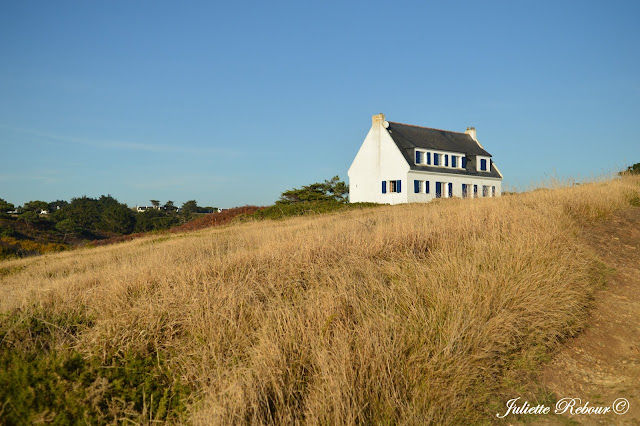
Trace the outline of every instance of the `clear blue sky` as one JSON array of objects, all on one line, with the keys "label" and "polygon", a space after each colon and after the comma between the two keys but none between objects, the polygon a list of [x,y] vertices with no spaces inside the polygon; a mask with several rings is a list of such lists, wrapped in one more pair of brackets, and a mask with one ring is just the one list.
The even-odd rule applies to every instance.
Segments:
[{"label": "clear blue sky", "polygon": [[325,1],[321,2],[59,1],[4,1],[0,3],[0,197],[18,205],[33,199],[50,200],[109,194],[130,205],[147,204],[149,199],[173,200],[177,205],[194,198],[200,205],[229,206],[273,203],[282,191],[339,175],[346,180],[348,168],[370,126],[371,115],[384,112],[388,120],[459,131],[475,125],[479,139],[503,172],[506,185],[523,187],[551,176],[585,178],[616,170],[640,161],[640,1],[459,1],[377,2]]}]

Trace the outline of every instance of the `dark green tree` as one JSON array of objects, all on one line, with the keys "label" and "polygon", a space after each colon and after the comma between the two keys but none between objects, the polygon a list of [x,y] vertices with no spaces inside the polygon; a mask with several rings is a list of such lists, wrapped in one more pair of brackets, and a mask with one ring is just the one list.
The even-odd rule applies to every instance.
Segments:
[{"label": "dark green tree", "polygon": [[189,200],[182,205],[181,214],[182,215],[186,218],[190,218],[193,214],[197,213],[199,208],[197,204],[196,200]]},{"label": "dark green tree", "polygon": [[8,202],[1,198],[0,199],[0,214],[6,214],[10,211],[14,210],[14,208],[15,208],[13,204]]},{"label": "dark green tree", "polygon": [[168,200],[164,205],[164,209],[169,212],[173,212],[178,209],[177,208],[174,204],[174,202],[170,200]]},{"label": "dark green tree", "polygon": [[24,204],[23,209],[26,213],[26,211],[31,211],[36,213],[40,213],[42,211],[47,211],[48,209],[48,203],[43,201],[35,200],[37,201],[31,201]]},{"label": "dark green tree", "polygon": [[39,223],[43,220],[40,216],[39,214],[32,210],[27,210],[20,214],[19,213],[18,220],[25,222],[30,228],[33,224]]},{"label": "dark green tree", "polygon": [[304,186],[299,189],[296,188],[283,192],[277,203],[284,204],[293,204],[302,202],[333,201],[342,203],[347,201],[348,193],[348,186],[344,182],[340,180],[339,176],[335,176],[330,180],[326,180],[322,183],[315,183]]},{"label": "dark green tree", "polygon": [[134,231],[136,220],[135,213],[124,204],[117,203],[115,204],[110,204],[102,208],[101,219],[99,225],[100,229],[105,231],[124,234],[128,234]]},{"label": "dark green tree", "polygon": [[150,200],[150,201],[152,204],[154,208],[155,208],[159,207],[160,203],[160,201],[158,200]]},{"label": "dark green tree", "polygon": [[64,234],[63,241],[64,243],[67,237],[73,235],[77,235],[83,230],[75,224],[71,219],[64,219],[55,224],[55,228],[60,232]]},{"label": "dark green tree", "polygon": [[324,184],[326,193],[330,195],[335,201],[342,202],[348,202],[349,186],[345,182],[340,180],[339,176],[335,175],[331,180],[325,180]]},{"label": "dark green tree", "polygon": [[96,230],[96,225],[100,222],[101,216],[101,204],[95,199],[84,196],[79,198],[73,198],[70,204],[63,209],[60,210],[61,214],[56,216],[57,220],[69,219],[78,227],[87,231],[92,231]]},{"label": "dark green tree", "polygon": [[640,174],[640,163],[636,163],[631,166],[629,166],[626,170],[619,173],[619,175],[628,174],[636,175]]},{"label": "dark green tree", "polygon": [[63,200],[58,200],[48,203],[48,209],[51,214],[52,214],[61,209],[62,209],[69,204],[67,201]]},{"label": "dark green tree", "polygon": [[138,213],[136,217],[135,232],[147,232],[157,230],[166,229],[179,224],[179,218],[175,215],[170,215],[160,210],[152,209]]}]

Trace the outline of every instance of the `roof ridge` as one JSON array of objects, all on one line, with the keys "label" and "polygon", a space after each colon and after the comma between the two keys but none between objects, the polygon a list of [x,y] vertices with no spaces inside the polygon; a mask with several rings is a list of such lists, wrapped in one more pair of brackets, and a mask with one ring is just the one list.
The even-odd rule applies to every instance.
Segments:
[{"label": "roof ridge", "polygon": [[427,126],[421,126],[404,123],[396,122],[388,122],[390,123],[397,124],[414,127],[432,130],[454,133],[463,134],[467,134],[464,132],[460,132],[442,129],[426,127]]}]

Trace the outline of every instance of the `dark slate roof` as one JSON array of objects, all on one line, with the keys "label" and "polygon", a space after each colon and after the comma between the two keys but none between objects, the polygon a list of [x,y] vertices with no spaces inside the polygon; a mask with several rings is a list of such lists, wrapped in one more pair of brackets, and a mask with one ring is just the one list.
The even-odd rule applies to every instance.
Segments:
[{"label": "dark slate roof", "polygon": [[[502,177],[491,161],[491,170],[487,172],[480,172],[476,171],[475,155],[490,157],[492,156],[467,134],[393,122],[389,122],[387,130],[398,147],[405,157],[412,170],[464,175],[469,175],[500,178]],[[455,169],[415,164],[414,148],[420,148],[431,150],[463,153],[467,156],[466,169]]]}]

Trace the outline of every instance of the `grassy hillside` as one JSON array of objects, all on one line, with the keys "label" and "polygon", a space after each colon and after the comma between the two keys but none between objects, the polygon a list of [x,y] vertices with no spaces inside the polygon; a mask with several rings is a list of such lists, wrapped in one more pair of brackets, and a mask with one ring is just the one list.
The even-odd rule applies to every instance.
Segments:
[{"label": "grassy hillside", "polygon": [[627,177],[606,182],[533,192],[494,199],[444,200],[426,205],[389,206],[277,221],[252,221],[190,233],[151,237],[116,245],[0,262],[0,402],[0,422],[83,419],[90,422],[168,420],[198,423],[436,423],[453,424],[491,420],[525,372],[533,371],[560,340],[580,330],[595,289],[602,285],[606,267],[580,241],[580,232],[592,221],[605,220],[611,211],[640,205],[640,178]]}]

